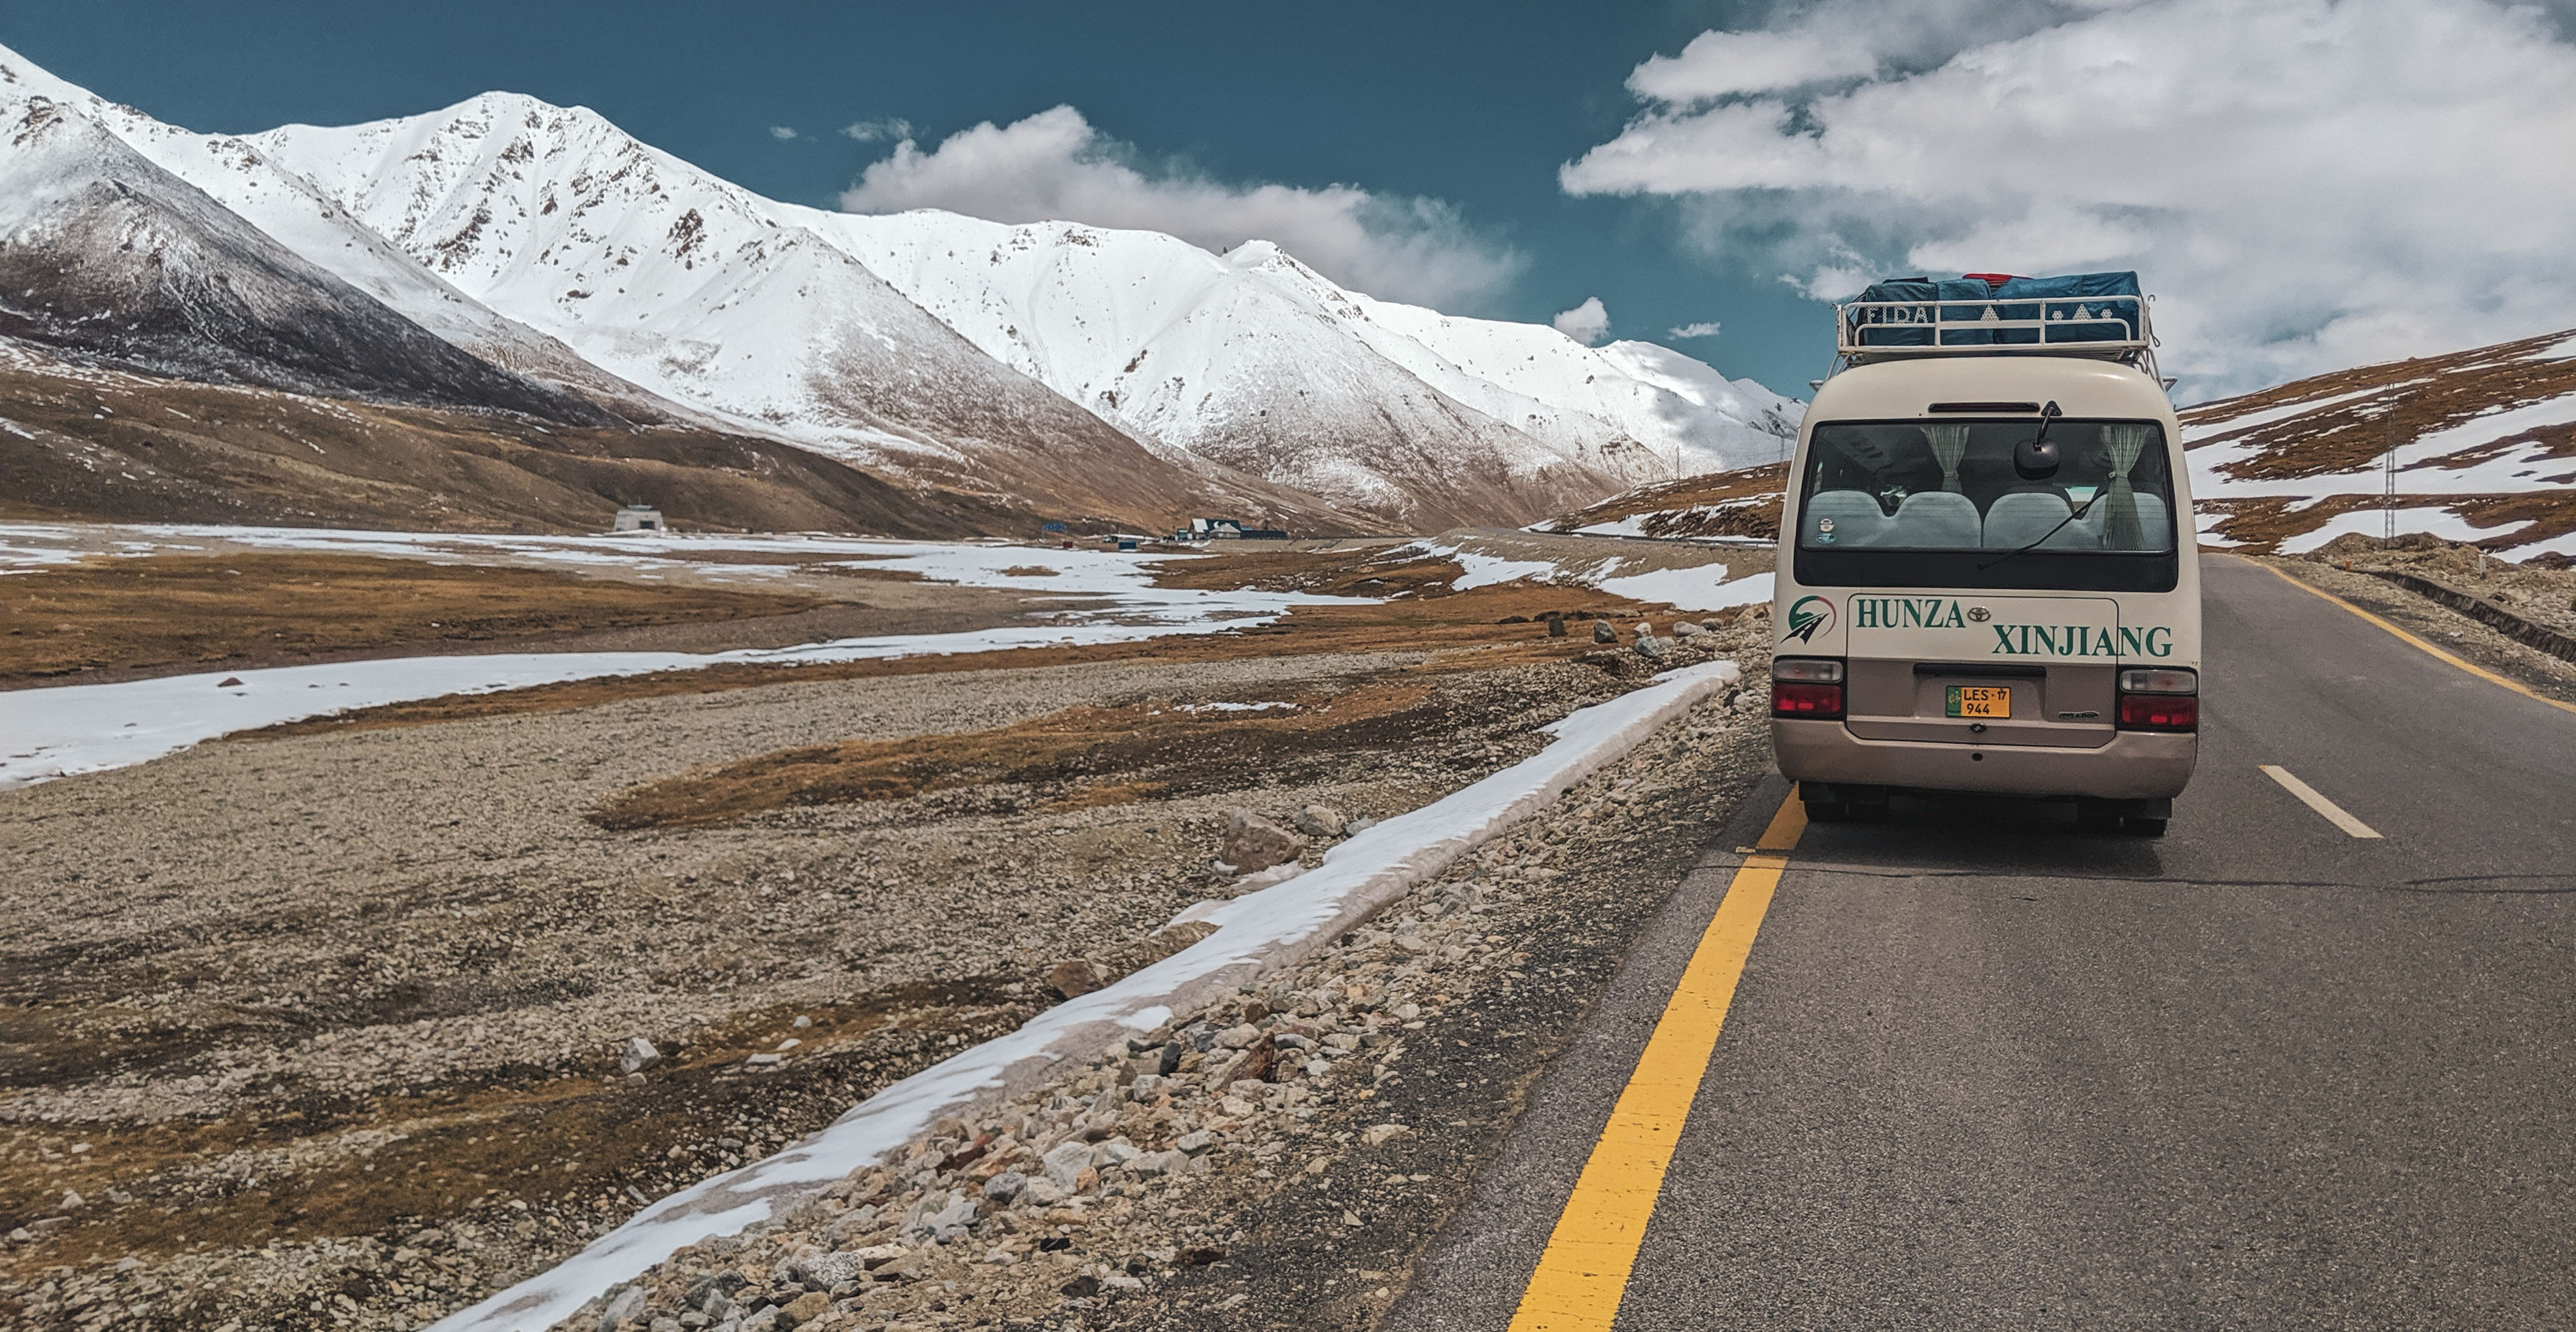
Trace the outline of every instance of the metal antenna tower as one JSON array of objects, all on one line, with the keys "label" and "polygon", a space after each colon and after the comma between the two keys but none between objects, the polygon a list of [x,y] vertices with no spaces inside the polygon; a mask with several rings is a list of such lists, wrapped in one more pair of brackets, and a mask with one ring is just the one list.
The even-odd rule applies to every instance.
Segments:
[{"label": "metal antenna tower", "polygon": [[2383,420],[2383,549],[2393,544],[2397,519],[2397,491],[2396,446],[2393,421]]}]

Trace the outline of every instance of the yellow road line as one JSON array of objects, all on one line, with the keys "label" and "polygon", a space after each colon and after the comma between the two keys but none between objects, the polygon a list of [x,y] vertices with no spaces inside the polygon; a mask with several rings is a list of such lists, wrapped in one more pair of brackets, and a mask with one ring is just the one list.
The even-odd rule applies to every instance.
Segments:
[{"label": "yellow road line", "polygon": [[2292,774],[2285,768],[2275,765],[2258,765],[2259,769],[2338,828],[2356,839],[2381,839],[2382,835]]},{"label": "yellow road line", "polygon": [[1747,958],[1788,858],[1807,824],[1794,789],[1736,874],[1677,985],[1570,1196],[1510,1325],[1511,1332],[1568,1332],[1611,1328],[1680,1134],[1708,1064]]},{"label": "yellow road line", "polygon": [[2576,704],[2546,696],[2518,682],[2471,663],[2394,624],[2336,595],[2303,581],[2272,565],[2257,564],[2296,587],[2337,605],[2405,642],[2459,669],[2558,709],[2576,714]]}]

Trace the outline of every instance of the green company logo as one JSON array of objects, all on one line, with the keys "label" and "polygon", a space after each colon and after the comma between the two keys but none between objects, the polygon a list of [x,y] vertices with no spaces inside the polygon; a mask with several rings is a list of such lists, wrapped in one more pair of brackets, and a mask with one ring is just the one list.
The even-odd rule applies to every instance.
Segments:
[{"label": "green company logo", "polygon": [[1815,635],[1830,625],[1835,614],[1833,603],[1823,596],[1810,595],[1800,599],[1790,607],[1786,619],[1786,630],[1782,642],[1792,638],[1811,644]]}]

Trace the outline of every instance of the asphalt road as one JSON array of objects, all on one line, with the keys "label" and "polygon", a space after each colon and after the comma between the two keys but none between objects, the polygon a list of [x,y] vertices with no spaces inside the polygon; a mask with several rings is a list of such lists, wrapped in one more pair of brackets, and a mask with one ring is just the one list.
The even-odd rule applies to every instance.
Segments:
[{"label": "asphalt road", "polygon": [[[2576,1325],[2576,716],[2458,671],[2249,562],[2208,559],[2202,763],[2162,841],[2078,833],[2064,808],[2014,801],[1899,802],[1891,823],[1809,827],[1763,923],[1646,1231],[1616,1324],[1620,1328],[2556,1328]],[[1785,786],[1776,779],[1725,829],[1634,950],[1579,1041],[1546,1075],[1475,1197],[1434,1246],[1390,1328],[1503,1329],[1687,956]],[[2355,839],[2263,773],[2282,765],[2382,837]]]}]

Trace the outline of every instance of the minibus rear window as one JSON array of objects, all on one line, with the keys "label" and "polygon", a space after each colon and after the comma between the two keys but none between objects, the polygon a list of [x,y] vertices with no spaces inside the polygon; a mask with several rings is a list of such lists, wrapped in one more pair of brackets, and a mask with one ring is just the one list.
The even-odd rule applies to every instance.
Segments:
[{"label": "minibus rear window", "polygon": [[2176,585],[2178,528],[2165,437],[2157,422],[2056,419],[2048,428],[2061,458],[2053,476],[2025,480],[2014,469],[2014,448],[2039,430],[2037,419],[2006,419],[1822,423],[1814,428],[1796,510],[1797,576],[1802,583],[1831,586],[1920,586],[2161,591]]}]

